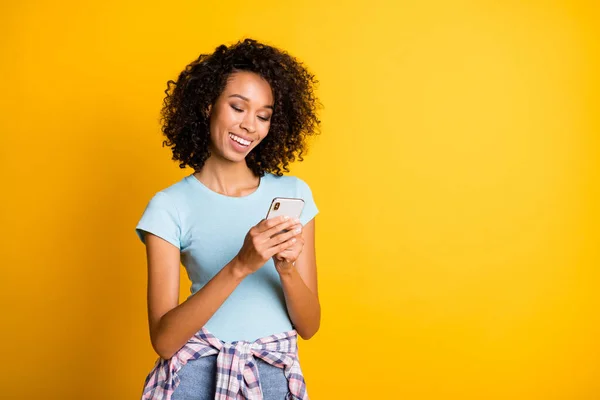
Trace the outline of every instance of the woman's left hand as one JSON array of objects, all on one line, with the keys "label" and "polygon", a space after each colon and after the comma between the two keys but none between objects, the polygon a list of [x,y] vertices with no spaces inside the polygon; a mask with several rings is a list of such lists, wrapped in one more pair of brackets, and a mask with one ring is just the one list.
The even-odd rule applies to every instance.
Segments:
[{"label": "woman's left hand", "polygon": [[279,274],[290,272],[291,269],[294,268],[295,262],[299,256],[302,251],[304,245],[304,241],[302,235],[302,224],[298,222],[299,223],[291,227],[291,230],[295,230],[296,236],[295,234],[296,241],[294,245],[283,251],[274,255],[273,259],[276,268]]}]

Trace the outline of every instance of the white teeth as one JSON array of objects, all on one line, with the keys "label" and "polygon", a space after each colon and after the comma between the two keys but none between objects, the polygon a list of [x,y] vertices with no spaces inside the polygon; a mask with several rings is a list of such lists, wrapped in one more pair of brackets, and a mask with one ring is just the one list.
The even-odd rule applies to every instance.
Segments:
[{"label": "white teeth", "polygon": [[237,136],[230,133],[229,135],[232,139],[241,144],[245,146],[251,145],[249,144],[252,142],[243,139]]}]

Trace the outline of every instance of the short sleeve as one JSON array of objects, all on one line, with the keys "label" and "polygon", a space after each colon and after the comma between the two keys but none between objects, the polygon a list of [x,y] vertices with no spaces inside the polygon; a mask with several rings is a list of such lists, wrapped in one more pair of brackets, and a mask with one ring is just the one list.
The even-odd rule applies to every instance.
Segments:
[{"label": "short sleeve", "polygon": [[145,244],[145,233],[148,232],[164,239],[178,248],[180,248],[180,240],[181,232],[179,215],[171,198],[165,192],[157,192],[150,201],[136,227],[136,232],[141,241]]},{"label": "short sleeve", "polygon": [[319,211],[314,200],[311,190],[307,183],[302,180],[298,178],[297,181],[297,196],[304,200],[304,207],[300,216],[300,221],[304,226],[313,219],[317,215]]}]

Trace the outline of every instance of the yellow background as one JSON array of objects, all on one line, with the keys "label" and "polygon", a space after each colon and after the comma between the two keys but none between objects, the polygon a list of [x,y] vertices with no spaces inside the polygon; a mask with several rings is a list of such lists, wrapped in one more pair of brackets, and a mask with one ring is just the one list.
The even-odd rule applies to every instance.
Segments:
[{"label": "yellow background", "polygon": [[[156,360],[147,335],[145,253],[133,229],[151,195],[191,172],[172,163],[169,150],[162,147],[158,120],[165,84],[199,54],[247,36],[284,48],[305,62],[321,81],[323,134],[312,142],[306,161],[291,170],[310,184],[321,213],[317,219],[317,249],[323,320],[319,335],[301,345],[301,356],[312,399],[326,399],[600,399],[600,233],[599,7],[595,1],[383,1],[353,2],[301,1],[153,2],[5,1],[0,12],[1,84],[0,146],[2,263],[1,396],[8,399],[138,399],[144,378]],[[190,287],[183,277],[182,298]]]}]

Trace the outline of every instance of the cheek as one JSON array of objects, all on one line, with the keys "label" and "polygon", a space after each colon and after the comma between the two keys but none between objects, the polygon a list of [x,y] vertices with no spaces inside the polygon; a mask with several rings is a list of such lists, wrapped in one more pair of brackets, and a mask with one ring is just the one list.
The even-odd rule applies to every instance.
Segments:
[{"label": "cheek", "polygon": [[268,123],[266,123],[262,125],[261,128],[260,133],[261,131],[261,138],[263,138],[267,136],[270,130],[270,124]]},{"label": "cheek", "polygon": [[220,107],[215,109],[215,113],[211,115],[210,123],[211,131],[221,129],[228,129],[233,126],[237,123],[237,116],[233,110],[229,107]]}]

